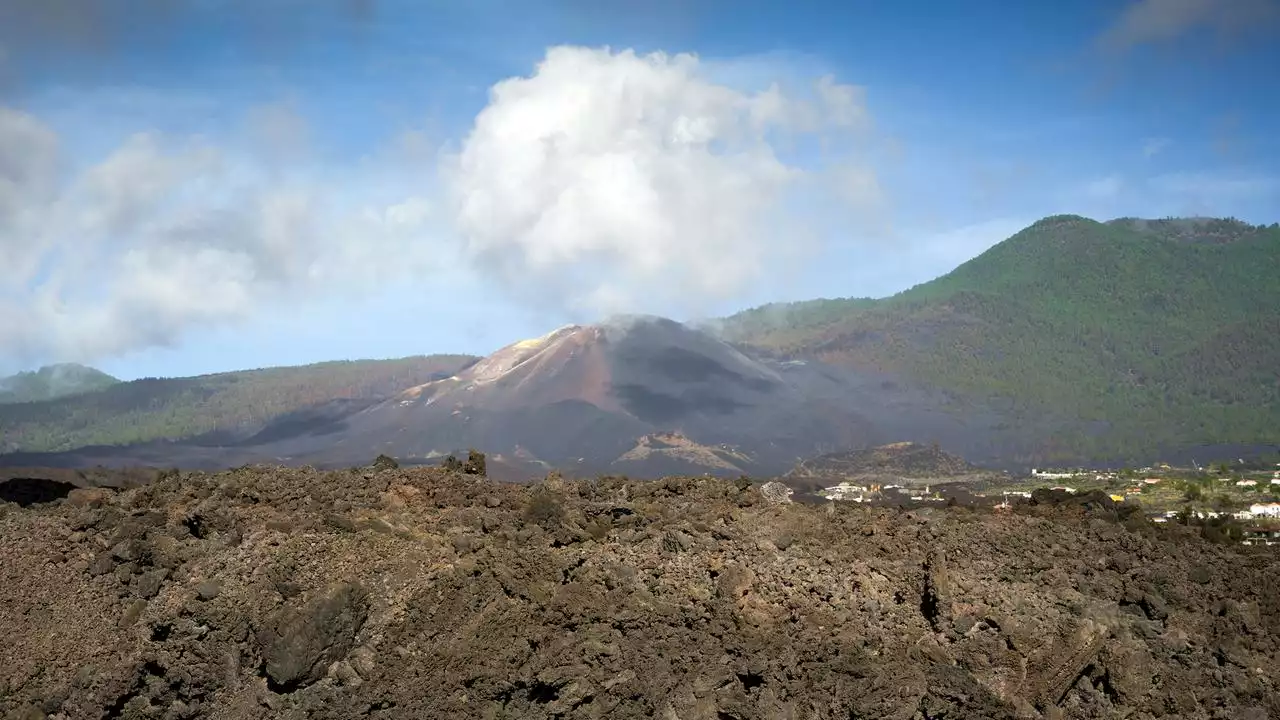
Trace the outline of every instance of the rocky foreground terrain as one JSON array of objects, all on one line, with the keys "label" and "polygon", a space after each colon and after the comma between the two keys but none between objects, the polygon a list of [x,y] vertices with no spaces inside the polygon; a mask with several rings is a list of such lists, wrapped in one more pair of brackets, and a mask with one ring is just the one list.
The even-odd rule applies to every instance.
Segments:
[{"label": "rocky foreground terrain", "polygon": [[213,474],[169,473],[144,488],[79,488],[63,499],[0,508],[0,718],[680,718],[1224,718],[1258,720],[1280,716],[1280,558],[1266,549],[1212,544],[1190,529],[1153,526],[1104,502],[1048,498],[1007,512],[946,507],[918,510],[791,504],[749,482],[708,479],[560,481],[521,487],[434,469],[364,469],[330,472],[262,467]]}]

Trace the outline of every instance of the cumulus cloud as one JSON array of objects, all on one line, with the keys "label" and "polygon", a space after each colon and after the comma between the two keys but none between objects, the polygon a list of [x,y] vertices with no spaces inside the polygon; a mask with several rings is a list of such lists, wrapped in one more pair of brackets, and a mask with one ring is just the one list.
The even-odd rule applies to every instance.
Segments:
[{"label": "cumulus cloud", "polygon": [[154,133],[136,133],[98,163],[64,173],[56,134],[32,115],[0,107],[0,258],[7,270],[0,282],[0,345],[12,361],[24,364],[52,359],[87,361],[149,347],[173,345],[190,329],[247,320],[266,303],[304,302],[309,295],[372,288],[387,278],[425,272],[432,266],[432,247],[421,238],[432,213],[430,200],[403,192],[351,201],[349,189],[319,180],[280,176],[230,143],[220,146],[198,139],[174,139]]},{"label": "cumulus cloud", "polygon": [[[531,76],[507,79],[492,87],[489,102],[444,171],[460,239],[474,266],[526,298],[550,303],[593,317],[623,312],[669,312],[731,297],[784,262],[807,238],[806,226],[791,200],[815,180],[811,167],[777,151],[781,143],[793,148],[797,138],[819,141],[867,131],[870,121],[862,90],[827,77],[813,78],[806,93],[787,93],[777,84],[752,92],[716,82],[697,56],[570,47],[551,48]],[[870,165],[841,157],[837,191],[850,206],[878,203],[880,189]]]},{"label": "cumulus cloud", "polygon": [[1139,45],[1173,41],[1194,30],[1208,28],[1223,34],[1233,34],[1270,26],[1280,17],[1280,4],[1275,0],[1137,0],[1130,3],[1114,22],[1103,31],[1097,40],[1102,48],[1111,51],[1121,52]]}]

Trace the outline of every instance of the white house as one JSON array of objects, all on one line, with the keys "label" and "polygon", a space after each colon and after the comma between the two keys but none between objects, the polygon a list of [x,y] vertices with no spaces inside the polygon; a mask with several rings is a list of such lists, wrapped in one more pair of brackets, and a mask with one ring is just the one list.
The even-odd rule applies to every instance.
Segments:
[{"label": "white house", "polygon": [[1236,486],[1256,486],[1258,481],[1250,479],[1245,480],[1240,480],[1236,482]]},{"label": "white house", "polygon": [[1280,517],[1280,503],[1274,502],[1269,503],[1259,503],[1251,505],[1249,511],[1254,517]]},{"label": "white house", "polygon": [[867,489],[865,486],[861,486],[846,482],[843,482],[837,485],[823,489],[822,495],[833,500],[842,500],[863,501]]}]

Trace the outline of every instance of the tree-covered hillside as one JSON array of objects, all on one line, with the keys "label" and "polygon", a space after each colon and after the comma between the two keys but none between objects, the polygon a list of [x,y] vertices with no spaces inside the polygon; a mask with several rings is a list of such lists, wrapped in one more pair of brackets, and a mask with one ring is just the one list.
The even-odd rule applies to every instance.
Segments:
[{"label": "tree-covered hillside", "polygon": [[117,379],[96,369],[77,364],[58,364],[43,367],[36,371],[19,373],[0,379],[0,404],[32,402],[47,400],[100,390],[118,383]]},{"label": "tree-covered hillside", "polygon": [[65,450],[90,445],[114,445],[154,440],[186,438],[215,431],[232,431],[254,428],[279,415],[332,400],[382,397],[455,372],[476,359],[465,355],[432,355],[390,360],[345,361],[225,373],[186,378],[149,378],[117,384],[98,391],[49,401],[0,406],[0,452]]},{"label": "tree-covered hillside", "polygon": [[1178,446],[1205,443],[1280,443],[1280,228],[1252,226],[1232,220],[1121,220],[1103,223],[1076,216],[1054,216],[1038,222],[940,278],[883,300],[849,299],[752,310],[727,319],[723,327],[731,340],[781,353],[813,353],[831,361],[902,374],[972,399],[996,400],[1027,420],[1048,415],[1076,420],[1075,430],[1045,439],[1063,458],[1147,453]]}]

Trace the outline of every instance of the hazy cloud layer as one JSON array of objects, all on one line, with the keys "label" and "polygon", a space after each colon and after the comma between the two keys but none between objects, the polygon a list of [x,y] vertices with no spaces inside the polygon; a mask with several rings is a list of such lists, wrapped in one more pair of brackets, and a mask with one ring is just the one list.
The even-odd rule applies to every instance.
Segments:
[{"label": "hazy cloud layer", "polygon": [[1092,198],[1106,200],[1113,199],[1120,194],[1124,186],[1124,180],[1118,175],[1108,175],[1110,176],[1096,179],[1087,183],[1085,187],[1085,194]]},{"label": "hazy cloud layer", "polygon": [[1059,205],[1068,211],[1080,213],[1098,219],[1139,214],[1146,217],[1251,215],[1250,208],[1263,209],[1262,221],[1268,221],[1267,213],[1280,202],[1280,179],[1270,175],[1238,171],[1173,172],[1142,176],[1113,174],[1081,182],[1060,196]]},{"label": "hazy cloud layer", "polygon": [[31,208],[45,205],[51,199],[56,183],[58,148],[58,140],[53,132],[28,115],[0,107],[0,265],[10,275],[25,278],[33,271],[32,266],[39,253],[39,248],[34,238],[25,240],[19,239],[37,225],[38,218]]},{"label": "hazy cloud layer", "polygon": [[1211,213],[1214,209],[1228,204],[1253,201],[1280,203],[1280,179],[1271,176],[1252,174],[1223,174],[1181,172],[1160,175],[1151,179],[1150,187],[1158,193],[1188,203],[1197,209],[1197,214]]},{"label": "hazy cloud layer", "polygon": [[1164,137],[1146,138],[1142,144],[1142,153],[1143,157],[1149,159],[1165,151],[1172,143],[1171,139]]},{"label": "hazy cloud layer", "polygon": [[[220,146],[196,139],[174,139],[151,133],[136,133],[102,160],[66,175],[56,135],[33,116],[0,107],[0,258],[7,270],[0,282],[0,347],[20,361],[52,358],[89,361],[138,349],[174,344],[190,329],[247,320],[266,303],[305,302],[314,291],[331,294],[372,288],[387,277],[401,277],[433,267],[430,244],[421,240],[432,211],[429,201],[407,193],[353,203],[346,188],[294,173],[282,176],[237,150],[235,143]],[[251,114],[249,127],[288,128],[298,133],[305,124],[276,107]]]},{"label": "hazy cloud layer", "polygon": [[1194,30],[1209,29],[1227,35],[1259,30],[1272,26],[1280,17],[1280,3],[1275,0],[1136,0],[1128,5],[1115,21],[1099,37],[1099,44],[1103,49],[1119,52],[1139,45],[1173,41]]},{"label": "hazy cloud layer", "polygon": [[[746,92],[712,81],[696,56],[560,47],[551,49],[532,75],[500,81],[445,173],[459,234],[476,267],[523,297],[564,307],[592,317],[621,312],[668,312],[731,297],[775,267],[806,241],[806,226],[788,194],[819,178],[778,152],[778,146],[865,131],[871,123],[861,89],[816,77],[804,95],[786,94],[775,84],[760,92]],[[875,206],[881,196],[871,167],[852,163],[833,176],[846,205]]]},{"label": "hazy cloud layer", "polygon": [[0,5],[0,92],[20,83],[22,72],[53,58],[61,70],[96,72],[102,59],[140,45],[164,45],[175,31],[194,18],[212,19],[243,31],[247,50],[270,55],[289,50],[313,29],[314,21],[322,17],[358,29],[377,17],[377,0],[306,0],[302,3],[265,0],[41,0],[1,0]]},{"label": "hazy cloud layer", "polygon": [[249,23],[270,24],[273,18],[294,17],[296,27],[297,15],[304,6],[334,12],[336,18],[359,23],[375,19],[377,12],[378,0],[306,0],[302,3],[254,0],[217,0],[213,3],[202,0],[6,0],[0,7],[1,37],[13,44],[28,47],[43,43],[78,47],[89,50],[112,50],[122,33],[148,28],[163,28],[194,12],[216,12]]}]

